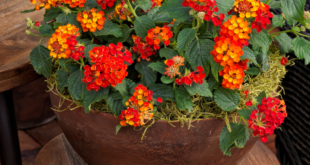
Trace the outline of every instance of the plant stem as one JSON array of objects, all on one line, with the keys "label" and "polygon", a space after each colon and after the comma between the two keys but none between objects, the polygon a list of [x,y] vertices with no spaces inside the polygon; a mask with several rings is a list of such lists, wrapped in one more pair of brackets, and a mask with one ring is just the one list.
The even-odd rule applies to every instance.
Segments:
[{"label": "plant stem", "polygon": [[273,27],[269,29],[268,32],[268,33],[275,28],[276,27]]},{"label": "plant stem", "polygon": [[132,14],[136,17],[138,17],[135,11],[129,1],[130,0],[125,0],[125,1],[129,8],[130,12],[132,12]]},{"label": "plant stem", "polygon": [[201,21],[198,17],[197,19],[197,26],[193,29],[196,29],[198,31],[201,25]]},{"label": "plant stem", "polygon": [[305,35],[297,32],[294,33],[297,34],[301,36],[310,38],[310,36]]},{"label": "plant stem", "polygon": [[82,70],[85,64],[84,63],[83,58],[80,57],[81,67],[80,65],[80,70]]},{"label": "plant stem", "polygon": [[88,32],[92,39],[92,40],[96,37],[93,36],[92,32]]},{"label": "plant stem", "polygon": [[264,4],[268,4],[267,5],[269,4],[271,0],[269,0]]},{"label": "plant stem", "polygon": [[39,44],[40,45],[42,41],[46,36],[44,36],[40,39]]},{"label": "plant stem", "polygon": [[231,133],[232,132],[229,121],[228,116],[226,111],[225,118],[224,118],[228,131]]},{"label": "plant stem", "polygon": [[273,36],[277,34],[284,33],[293,32],[293,30],[285,30],[287,31],[282,31],[270,34],[268,35]]}]

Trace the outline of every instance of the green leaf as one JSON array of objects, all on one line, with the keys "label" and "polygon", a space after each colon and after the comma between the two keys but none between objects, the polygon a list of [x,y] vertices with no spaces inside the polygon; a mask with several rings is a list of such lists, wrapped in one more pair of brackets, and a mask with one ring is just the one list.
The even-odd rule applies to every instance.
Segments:
[{"label": "green leaf", "polygon": [[269,35],[267,31],[263,29],[259,34],[257,31],[258,30],[252,30],[252,34],[251,32],[250,37],[251,38],[249,42],[250,42],[250,44],[259,46],[260,48],[261,46],[262,51],[264,54],[268,54],[269,47],[272,42],[272,38]]},{"label": "green leaf", "polygon": [[149,87],[149,88],[152,92],[153,90],[153,98],[156,99],[159,97],[160,97],[164,100],[162,101],[169,100],[173,101],[175,100],[173,87],[171,86],[166,85],[162,84],[154,84]]},{"label": "green leaf", "polygon": [[91,40],[87,39],[78,39],[78,41],[77,39],[78,43],[85,45],[83,46],[90,45],[92,43]]},{"label": "green leaf", "polygon": [[192,95],[200,94],[198,95],[202,96],[207,97],[212,97],[212,93],[209,89],[208,87],[208,83],[204,80],[202,84],[196,83],[194,83],[190,86],[186,85],[185,87],[188,92]]},{"label": "green leaf", "polygon": [[65,67],[69,69],[70,73],[72,73],[80,69],[79,68],[77,65],[73,64],[66,64]]},{"label": "green leaf", "polygon": [[213,75],[217,82],[218,81],[219,81],[218,77],[219,71],[223,70],[225,68],[219,64],[221,63],[216,63],[214,60],[213,56],[208,57],[210,58],[211,67],[211,71]]},{"label": "green leaf", "polygon": [[252,68],[250,68],[244,72],[247,74],[250,75],[259,75],[260,72],[258,68],[254,67]]},{"label": "green leaf", "polygon": [[251,61],[256,65],[258,65],[257,60],[256,62],[256,57],[254,53],[249,47],[245,46],[243,46],[243,49],[242,49],[244,53],[240,58],[242,60],[243,60],[247,59]]},{"label": "green leaf", "polygon": [[101,101],[103,99],[107,98],[109,91],[109,87],[105,88],[101,88],[97,91],[93,90],[89,91],[90,90],[85,90],[85,99],[84,97],[83,102],[84,108],[86,113],[89,113],[91,108],[91,104],[93,104],[93,103]]},{"label": "green leaf", "polygon": [[96,36],[101,36],[114,35],[116,37],[120,37],[124,34],[122,34],[122,30],[119,26],[118,24],[111,22],[113,21],[107,20],[106,20],[104,24],[102,29],[100,30],[96,30],[93,34]]},{"label": "green leaf", "polygon": [[107,98],[106,100],[107,104],[109,107],[113,114],[118,115],[116,116],[120,115],[121,111],[127,109],[123,106],[122,101],[122,95],[118,92],[113,92],[115,93],[110,93]]},{"label": "green leaf", "polygon": [[162,75],[161,80],[164,84],[169,84],[175,81],[175,78],[165,77],[167,76],[163,76]]},{"label": "green leaf", "polygon": [[221,132],[220,137],[220,147],[222,151],[224,154],[229,156],[231,155],[230,150],[234,145],[232,144],[234,144],[236,140],[240,140],[246,136],[246,133],[247,129],[245,125],[241,124],[234,123],[230,123],[230,125],[232,132],[230,133],[227,128],[227,126],[224,127]]},{"label": "green leaf", "polygon": [[210,77],[208,80],[208,86],[210,91],[214,90],[212,89],[217,89],[220,85],[220,84],[214,77]]},{"label": "green leaf", "polygon": [[238,110],[239,115],[245,119],[247,120],[250,119],[250,116],[252,112],[250,109],[240,109],[242,110]]},{"label": "green leaf", "polygon": [[292,43],[292,39],[285,33],[281,33],[281,34],[275,37],[274,36],[275,40],[279,43],[279,48],[281,52],[281,53],[285,54],[290,52],[291,50],[292,52],[293,47]]},{"label": "green leaf", "polygon": [[177,49],[179,53],[182,53],[185,48],[189,42],[190,43],[195,37],[197,32],[195,29],[191,28],[185,28],[187,29],[183,29],[179,34],[177,40]]},{"label": "green leaf", "polygon": [[67,69],[65,65],[66,65],[66,63],[74,61],[72,59],[68,58],[69,59],[65,59],[61,58],[63,59],[59,59],[59,61],[58,61],[60,66],[66,70]]},{"label": "green leaf", "polygon": [[117,134],[122,127],[121,125],[117,125],[116,128],[116,136]]},{"label": "green leaf", "polygon": [[269,70],[270,66],[269,65],[269,59],[267,54],[262,53],[258,53],[257,57],[257,61],[260,66],[261,66],[261,70],[265,72]]},{"label": "green leaf", "polygon": [[54,31],[51,26],[52,25],[46,24],[43,25],[39,28],[39,32],[43,35],[44,35],[53,36],[51,35],[55,32]]},{"label": "green leaf", "polygon": [[98,5],[96,1],[97,0],[87,0],[85,4],[84,5],[84,6],[88,6],[90,8],[96,8]]},{"label": "green leaf", "polygon": [[236,92],[232,90],[221,87],[217,88],[214,93],[214,98],[215,102],[222,110],[227,111],[231,111],[235,110],[238,106],[240,101],[240,97],[239,93]]},{"label": "green leaf", "polygon": [[63,24],[67,24],[69,20],[68,20],[71,16],[72,18],[74,14],[68,14],[68,15],[64,13],[60,14],[56,17],[56,22]]},{"label": "green leaf", "polygon": [[283,27],[285,24],[285,20],[282,15],[275,15],[274,13],[272,20],[272,25],[275,27]]},{"label": "green leaf", "polygon": [[140,62],[135,65],[135,69],[141,74],[141,82],[147,87],[148,87],[153,84],[155,83],[157,77],[157,73],[155,72],[150,68],[148,66],[150,63],[144,60]]},{"label": "green leaf", "polygon": [[189,93],[187,91],[184,87],[179,87],[174,89],[175,101],[177,105],[177,108],[180,110],[186,110],[188,109],[190,113],[193,109],[193,103]]},{"label": "green leaf", "polygon": [[145,11],[146,11],[151,8],[153,3],[152,2],[151,0],[135,0],[134,3],[138,5],[140,6],[138,7],[140,7]]},{"label": "green leaf", "polygon": [[303,16],[304,12],[305,2],[305,0],[281,0],[281,8],[282,12],[286,15],[284,16],[292,18],[295,20],[301,23],[303,23],[305,19]]},{"label": "green leaf", "polygon": [[84,79],[84,75],[83,71],[79,70],[77,70],[69,75],[68,82],[68,89],[71,95],[74,100],[83,100],[85,96],[86,88],[86,84],[82,82],[83,77]]},{"label": "green leaf", "polygon": [[19,12],[21,13],[28,13],[36,11],[36,9],[34,8],[32,9],[30,9]]},{"label": "green leaf", "polygon": [[127,84],[126,79],[123,79],[122,83],[116,85],[115,88],[115,89],[119,91],[121,95],[125,96],[127,92]]},{"label": "green leaf", "polygon": [[69,14],[67,15],[68,19],[68,22],[69,24],[74,25],[78,28],[79,28],[79,33],[82,34],[83,30],[82,32],[82,27],[80,23],[80,22],[77,21],[77,15],[75,14]]},{"label": "green leaf", "polygon": [[56,73],[56,77],[58,84],[60,90],[61,90],[68,85],[67,81],[68,77],[68,73],[64,70],[60,69],[61,70],[57,70]]},{"label": "green leaf", "polygon": [[113,36],[109,36],[107,39],[108,42],[116,44],[119,42],[123,43],[123,42],[127,41],[127,40],[131,33],[134,29],[133,28],[129,28],[129,26],[125,24],[123,24],[121,28],[122,29],[122,33],[123,33],[122,37],[118,37],[118,38]]},{"label": "green leaf", "polygon": [[279,1],[271,0],[268,4],[271,9],[277,9],[281,8],[281,2]]},{"label": "green leaf", "polygon": [[217,14],[222,13],[226,13],[231,10],[234,6],[234,4],[235,0],[216,0],[217,6],[219,10],[217,13]]},{"label": "green leaf", "polygon": [[165,57],[167,59],[172,59],[172,57],[178,55],[178,52],[176,50],[169,48],[164,48],[160,49],[159,53],[161,57]]},{"label": "green leaf", "polygon": [[260,93],[256,98],[257,103],[260,104],[261,104],[261,103],[264,97],[265,98],[266,98],[266,94],[264,90],[263,92]]},{"label": "green leaf", "polygon": [[47,11],[46,14],[44,16],[44,23],[46,23],[54,19],[60,14],[62,13],[62,10],[61,9],[57,7],[58,8],[52,7],[48,10],[47,9],[48,13]]},{"label": "green leaf", "polygon": [[165,71],[166,72],[165,68],[168,66],[163,62],[153,62],[151,63],[147,66],[153,69],[153,70],[158,72],[164,75]]},{"label": "green leaf", "polygon": [[46,76],[44,77],[49,77],[52,73],[52,59],[49,55],[50,51],[48,49],[41,45],[39,45],[33,49],[30,54],[30,61],[33,67],[37,73]]},{"label": "green leaf", "polygon": [[243,148],[248,140],[249,140],[250,134],[248,130],[246,128],[243,133],[242,131],[243,136],[239,139],[237,140],[236,141],[236,147],[241,148]]},{"label": "green leaf", "polygon": [[165,0],[165,2],[164,2],[159,10],[160,12],[165,11],[169,13],[170,17],[176,19],[178,21],[183,22],[187,20],[192,16],[189,15],[189,11],[192,9],[189,7],[183,7],[182,3],[183,3],[184,0]]},{"label": "green leaf", "polygon": [[159,11],[160,7],[155,7],[151,9],[148,13],[148,17],[150,17],[154,22],[169,23],[173,21],[174,20],[170,17],[168,12],[164,11]]},{"label": "green leaf", "polygon": [[298,37],[294,38],[292,42],[293,46],[293,49],[296,56],[300,59],[305,59],[305,65],[308,65],[310,62],[310,42],[305,39],[301,37]]},{"label": "green leaf", "polygon": [[210,70],[210,62],[209,58],[212,57],[210,53],[214,48],[214,42],[208,39],[202,39],[200,40],[195,40],[189,44],[187,49],[185,52],[184,56],[186,59],[191,65],[193,69],[196,69],[197,66],[201,66],[204,68],[204,72],[208,75]]},{"label": "green leaf", "polygon": [[145,15],[144,16],[136,17],[136,19],[134,25],[135,31],[138,36],[144,38],[147,36],[147,31],[153,28],[155,28],[155,24],[153,20],[149,17]]},{"label": "green leaf", "polygon": [[93,49],[95,47],[100,47],[100,45],[95,44],[91,44],[86,46],[85,47],[84,51],[85,55],[84,53],[85,57],[89,60],[87,61],[91,61],[90,57],[89,56],[89,51]]}]

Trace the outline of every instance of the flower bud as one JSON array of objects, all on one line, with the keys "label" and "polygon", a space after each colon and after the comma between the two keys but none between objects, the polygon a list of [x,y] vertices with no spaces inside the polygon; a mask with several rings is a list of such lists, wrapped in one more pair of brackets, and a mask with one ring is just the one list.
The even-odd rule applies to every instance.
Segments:
[{"label": "flower bud", "polygon": [[199,12],[197,15],[199,19],[203,20],[206,13],[204,12]]},{"label": "flower bud", "polygon": [[308,23],[307,22],[305,27],[308,29],[310,29],[310,24]]},{"label": "flower bud", "polygon": [[282,16],[285,20],[286,18],[286,17],[284,13],[281,13]]},{"label": "flower bud", "polygon": [[194,15],[197,11],[195,9],[191,9],[189,13],[189,15]]},{"label": "flower bud", "polygon": [[26,19],[27,22],[32,22],[32,21],[28,16]]},{"label": "flower bud", "polygon": [[306,30],[307,29],[303,26],[300,27],[300,28],[302,32],[305,32]]},{"label": "flower bud", "polygon": [[26,30],[25,33],[29,35],[31,34],[31,31],[30,30]]},{"label": "flower bud", "polygon": [[63,7],[61,8],[64,13],[67,14],[71,13],[71,10],[67,7]]}]

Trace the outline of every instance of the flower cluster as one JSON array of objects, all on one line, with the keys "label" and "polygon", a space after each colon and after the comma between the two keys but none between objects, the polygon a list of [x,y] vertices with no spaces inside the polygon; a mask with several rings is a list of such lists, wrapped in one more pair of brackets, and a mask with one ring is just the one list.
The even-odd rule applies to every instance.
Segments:
[{"label": "flower cluster", "polygon": [[80,22],[83,29],[83,32],[92,31],[90,32],[95,32],[97,28],[99,30],[101,30],[102,29],[106,19],[104,16],[105,15],[103,11],[99,11],[97,14],[97,9],[93,8],[89,11],[83,11],[83,13],[78,13],[77,16],[77,21],[79,21]]},{"label": "flower cluster", "polygon": [[179,72],[179,68],[180,66],[184,66],[184,58],[180,56],[174,56],[173,58],[165,61],[165,63],[168,67],[169,68],[165,68],[166,72],[164,74],[170,77],[171,78],[175,77],[176,75],[180,75],[181,73]]},{"label": "flower cluster", "polygon": [[114,11],[108,15],[108,17],[111,21],[114,18],[119,18],[121,20],[126,20],[128,16],[129,17],[131,17],[132,19],[133,16],[131,12],[126,8],[125,9],[124,4],[120,4],[116,6]]},{"label": "flower cluster", "polygon": [[258,32],[260,32],[263,28],[266,29],[267,24],[270,24],[270,18],[274,17],[273,16],[271,12],[269,10],[270,7],[268,5],[264,4],[258,0],[236,0],[234,4],[234,8],[233,11],[235,11],[235,12],[240,14],[238,15],[242,18],[255,18],[255,20],[251,25],[253,29],[257,29]]},{"label": "flower cluster", "polygon": [[184,76],[180,76],[182,77],[178,79],[175,79],[175,83],[178,85],[186,84],[187,85],[192,85],[193,82],[197,83],[202,84],[205,77],[206,77],[206,73],[205,75],[204,70],[202,66],[198,66],[196,67],[197,71],[192,72]]},{"label": "flower cluster", "polygon": [[80,36],[79,30],[76,26],[69,24],[68,24],[64,26],[59,26],[58,28],[49,40],[48,43],[48,48],[50,51],[50,56],[54,58],[54,59],[59,58],[68,58],[70,57],[75,60],[79,60],[80,57],[84,58],[84,46],[78,43],[76,39],[77,36]]},{"label": "flower cluster", "polygon": [[145,39],[148,45],[151,45],[154,49],[155,50],[159,50],[160,48],[160,43],[163,42],[167,47],[170,43],[170,38],[174,37],[173,36],[173,34],[171,30],[171,27],[166,26],[162,27],[158,27],[158,26],[152,29],[148,30],[147,35]]},{"label": "flower cluster", "polygon": [[133,62],[131,58],[132,54],[125,48],[125,51],[121,51],[124,49],[122,43],[118,43],[117,45],[111,44],[108,46],[95,47],[89,51],[89,56],[91,60],[92,66],[87,65],[83,68],[85,69],[83,82],[87,84],[87,90],[94,90],[98,91],[101,87],[105,88],[110,85],[114,87],[119,83],[122,83],[123,79],[128,75],[126,62],[132,64]]},{"label": "flower cluster", "polygon": [[98,5],[100,5],[103,10],[107,8],[107,6],[111,8],[114,4],[116,0],[96,0]]},{"label": "flower cluster", "polygon": [[59,5],[62,6],[61,4],[64,3],[64,4],[68,4],[70,8],[81,7],[79,8],[84,7],[84,5],[86,2],[86,0],[30,0],[32,3],[33,4],[35,5],[35,9],[38,10],[41,8],[39,7],[44,7],[46,9],[50,9],[51,6],[56,7]]},{"label": "flower cluster", "polygon": [[220,63],[220,65],[224,67],[224,69],[218,73],[224,78],[222,84],[223,87],[232,89],[239,88],[243,82],[244,75],[244,70],[247,70],[247,65],[248,59],[241,61],[240,56],[244,55],[242,49],[243,45],[248,45],[248,41],[246,40],[250,40],[249,33],[251,33],[251,29],[248,22],[243,18],[238,18],[234,15],[221,25],[220,36],[215,38],[215,44],[214,49],[211,53],[214,58],[215,62]]},{"label": "flower cluster", "polygon": [[161,6],[163,0],[151,0],[153,3],[152,8],[156,6]]},{"label": "flower cluster", "polygon": [[212,0],[184,0],[182,4],[184,8],[185,7],[190,6],[190,7],[199,12],[198,15],[199,18],[208,21],[212,20],[212,21],[216,27],[217,26],[220,25],[224,19],[225,16],[222,12],[220,15],[216,15],[213,13],[218,12],[219,9],[218,9],[216,1]]},{"label": "flower cluster", "polygon": [[[153,111],[153,106],[154,100],[152,97],[153,93],[151,90],[147,90],[147,88],[141,84],[137,85],[139,86],[135,87],[135,91],[128,101],[125,103],[127,107],[127,110],[123,110],[119,116],[120,121],[121,120],[120,124],[123,126],[130,125],[135,127],[145,125],[145,121],[152,119],[154,114]],[[157,102],[161,103],[163,101],[161,98],[157,98]]]},{"label": "flower cluster", "polygon": [[133,49],[135,53],[139,53],[140,55],[141,56],[137,58],[138,61],[142,60],[139,58],[145,59],[143,60],[148,60],[149,62],[150,58],[149,57],[156,54],[155,50],[153,49],[152,45],[150,45],[143,41],[142,38],[135,35],[132,35],[132,38],[134,42],[135,46],[133,46]]},{"label": "flower cluster", "polygon": [[77,7],[81,8],[85,6],[84,5],[86,2],[86,0],[61,0],[65,2],[64,3],[69,5],[70,8],[74,8]]},{"label": "flower cluster", "polygon": [[286,111],[286,107],[284,101],[276,98],[267,97],[269,98],[263,98],[262,103],[258,105],[257,104],[257,109],[253,110],[249,120],[248,119],[249,126],[253,131],[254,136],[260,136],[260,138],[262,142],[266,142],[267,140],[267,136],[265,135],[270,135],[274,133],[275,128],[277,128],[283,123],[285,118],[287,115]]}]

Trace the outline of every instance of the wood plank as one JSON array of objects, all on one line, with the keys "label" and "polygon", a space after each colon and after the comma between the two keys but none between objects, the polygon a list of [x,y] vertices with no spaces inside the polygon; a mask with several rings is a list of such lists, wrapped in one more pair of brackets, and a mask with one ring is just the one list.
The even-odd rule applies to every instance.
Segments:
[{"label": "wood plank", "polygon": [[54,120],[51,122],[36,128],[26,130],[27,133],[29,134],[37,141],[42,145],[44,146],[45,145],[50,141],[62,133],[62,131],[56,120]]},{"label": "wood plank", "polygon": [[268,141],[265,143],[264,143],[276,156],[277,150],[275,144],[275,142],[276,134],[272,134],[274,135],[268,136]]},{"label": "wood plank", "polygon": [[24,131],[20,130],[19,129],[18,133],[20,145],[21,155],[22,157],[22,161],[23,165],[33,165],[35,161],[35,159],[40,150],[41,150],[42,146],[37,142],[29,135]]}]

